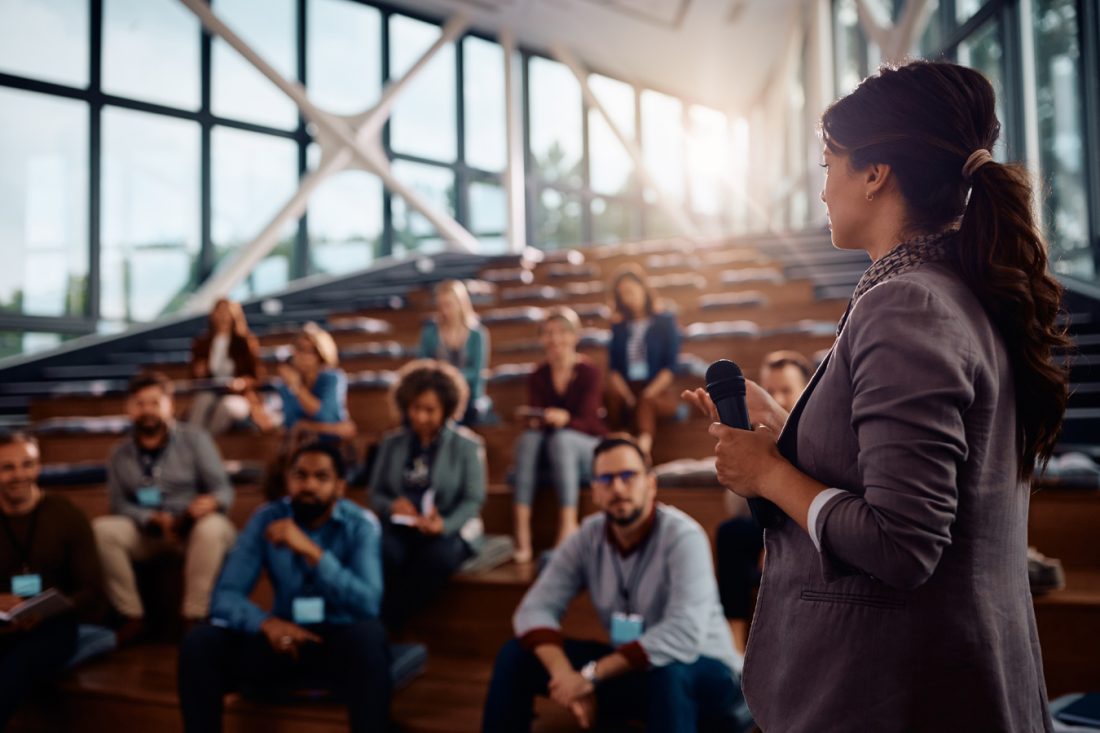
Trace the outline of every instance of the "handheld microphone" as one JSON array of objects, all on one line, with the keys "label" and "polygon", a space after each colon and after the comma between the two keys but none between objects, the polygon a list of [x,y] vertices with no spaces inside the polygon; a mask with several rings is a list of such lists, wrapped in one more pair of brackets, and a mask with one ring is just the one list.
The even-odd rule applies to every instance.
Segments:
[{"label": "handheld microphone", "polygon": [[[730,360],[722,359],[711,364],[706,371],[706,389],[717,409],[720,422],[729,427],[745,430],[752,430],[745,399],[746,393],[745,379],[739,366]],[[756,522],[763,528],[777,527],[784,515],[775,504],[767,500],[755,498],[748,500],[750,510]]]}]

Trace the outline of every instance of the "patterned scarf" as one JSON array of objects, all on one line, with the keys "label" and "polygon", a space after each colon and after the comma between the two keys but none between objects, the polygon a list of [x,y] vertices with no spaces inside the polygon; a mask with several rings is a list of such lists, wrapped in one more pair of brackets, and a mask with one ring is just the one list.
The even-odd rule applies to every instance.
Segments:
[{"label": "patterned scarf", "polygon": [[861,277],[837,328],[837,336],[841,333],[854,306],[863,295],[874,287],[928,263],[946,260],[951,253],[957,228],[949,228],[937,233],[919,237],[899,243],[884,256],[870,266]]}]

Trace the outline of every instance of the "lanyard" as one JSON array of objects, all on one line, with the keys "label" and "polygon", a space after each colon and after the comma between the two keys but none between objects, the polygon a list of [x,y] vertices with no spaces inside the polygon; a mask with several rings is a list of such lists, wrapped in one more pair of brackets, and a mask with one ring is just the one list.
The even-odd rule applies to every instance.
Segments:
[{"label": "lanyard", "polygon": [[158,465],[164,453],[166,446],[164,446],[154,453],[145,451],[139,448],[138,453],[144,479],[148,484],[157,474]]},{"label": "lanyard", "polygon": [[0,511],[0,522],[3,526],[6,535],[12,547],[20,557],[22,572],[27,573],[30,569],[30,554],[34,544],[34,538],[36,530],[40,504],[32,512],[29,521],[29,527],[26,546],[17,540],[6,515]]},{"label": "lanyard", "polygon": [[638,548],[634,566],[631,571],[629,579],[625,579],[621,565],[620,553],[617,548],[611,547],[611,562],[616,575],[619,597],[627,614],[632,613],[632,609],[630,597],[632,589],[636,586],[649,554],[649,547],[657,530],[657,517],[655,517],[653,526],[648,537],[643,540],[645,546]]}]

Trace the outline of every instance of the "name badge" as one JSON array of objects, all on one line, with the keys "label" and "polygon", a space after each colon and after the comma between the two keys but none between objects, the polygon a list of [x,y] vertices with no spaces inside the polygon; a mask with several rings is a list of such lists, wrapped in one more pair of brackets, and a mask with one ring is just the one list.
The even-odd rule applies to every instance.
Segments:
[{"label": "name badge", "polygon": [[152,486],[139,488],[136,493],[136,497],[139,505],[146,508],[157,508],[161,507],[163,498],[161,488]]},{"label": "name badge", "polygon": [[644,381],[648,376],[648,365],[646,362],[638,361],[633,361],[628,364],[627,377],[628,381]]},{"label": "name badge", "polygon": [[627,614],[615,611],[612,615],[610,633],[612,646],[616,647],[636,641],[641,637],[644,631],[644,617],[639,614]]},{"label": "name badge", "polygon": [[42,592],[42,577],[38,574],[25,574],[13,576],[11,580],[11,591],[13,595],[19,596],[25,598],[35,596]]},{"label": "name badge", "polygon": [[293,622],[300,625],[308,625],[325,623],[325,616],[324,599],[320,597],[298,597],[293,600],[292,608]]}]

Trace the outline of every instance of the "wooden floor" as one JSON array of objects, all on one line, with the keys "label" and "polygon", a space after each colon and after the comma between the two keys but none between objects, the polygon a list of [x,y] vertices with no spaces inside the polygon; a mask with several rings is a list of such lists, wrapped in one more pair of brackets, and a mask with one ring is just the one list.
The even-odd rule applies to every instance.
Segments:
[{"label": "wooden floor", "polygon": [[[532,567],[509,564],[485,574],[457,579],[453,587],[413,624],[400,639],[426,642],[431,650],[425,672],[394,697],[392,712],[398,730],[410,733],[467,733],[478,730],[495,654],[510,636],[510,613],[535,574]],[[69,674],[26,706],[9,729],[13,731],[85,731],[89,733],[128,731],[179,731],[181,726],[176,687],[177,647],[168,643],[149,643],[126,649],[91,662]],[[346,730],[346,717],[342,706],[331,702],[308,702],[280,705],[251,702],[233,694],[226,703],[225,731],[240,733],[280,732],[323,733]],[[603,636],[591,606],[583,595],[569,612],[563,627],[569,635],[584,638]],[[577,730],[568,715],[546,700],[537,703],[537,733],[554,733]]]},{"label": "wooden floor", "polygon": [[[137,646],[90,663],[60,683],[58,688],[37,698],[21,715],[11,731],[85,731],[89,733],[127,731],[182,731],[176,688],[177,649],[171,644]],[[395,696],[392,717],[409,733],[462,733],[479,730],[483,703],[492,663],[476,659],[450,658],[433,653],[424,674]],[[242,733],[288,731],[311,733],[348,730],[344,706],[329,701],[279,705],[247,701],[234,694],[226,703],[225,730]]]}]

